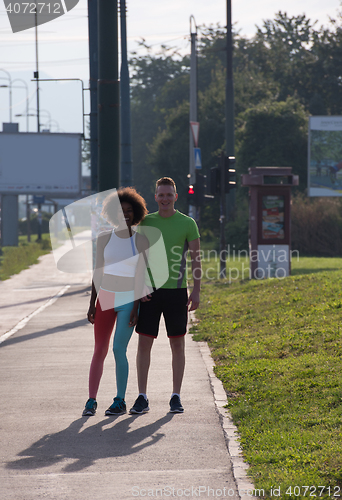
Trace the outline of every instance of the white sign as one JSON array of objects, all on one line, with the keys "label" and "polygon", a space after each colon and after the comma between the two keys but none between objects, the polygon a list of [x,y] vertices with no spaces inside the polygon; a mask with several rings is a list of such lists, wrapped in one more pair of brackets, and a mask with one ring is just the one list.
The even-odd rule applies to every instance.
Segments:
[{"label": "white sign", "polygon": [[342,131],[342,116],[312,116],[314,117],[310,117],[310,130],[318,130],[323,131],[321,130],[333,131],[335,130]]},{"label": "white sign", "polygon": [[201,169],[202,167],[201,153],[201,149],[199,148],[194,148],[195,166],[196,169]]},{"label": "white sign", "polygon": [[289,249],[289,245],[280,245],[258,245],[257,249],[258,255],[258,279],[271,278],[283,278],[289,276],[290,272]]},{"label": "white sign", "polygon": [[199,122],[190,122],[191,129],[194,142],[195,147],[196,149],[198,145],[199,127],[200,126]]},{"label": "white sign", "polygon": [[308,192],[309,196],[342,196],[342,116],[314,116],[309,119],[308,161]]}]

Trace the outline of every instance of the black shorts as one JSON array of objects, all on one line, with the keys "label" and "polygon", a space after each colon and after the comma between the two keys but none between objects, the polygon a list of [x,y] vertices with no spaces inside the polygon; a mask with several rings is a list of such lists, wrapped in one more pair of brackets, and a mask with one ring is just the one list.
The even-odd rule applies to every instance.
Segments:
[{"label": "black shorts", "polygon": [[188,297],[186,288],[172,289],[166,289],[160,288],[153,292],[151,300],[147,302],[140,302],[140,308],[136,332],[140,334],[156,338],[158,336],[160,317],[163,312],[168,337],[180,337],[186,334],[188,314],[187,305]]}]

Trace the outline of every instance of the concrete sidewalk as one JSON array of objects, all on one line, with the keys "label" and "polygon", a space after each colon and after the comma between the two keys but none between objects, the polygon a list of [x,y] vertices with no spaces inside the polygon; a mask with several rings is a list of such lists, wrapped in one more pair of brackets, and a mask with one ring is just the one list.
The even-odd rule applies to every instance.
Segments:
[{"label": "concrete sidewalk", "polygon": [[[98,396],[98,408],[96,416],[87,418],[81,416],[87,396],[88,374],[93,346],[93,329],[86,319],[89,300],[89,275],[63,275],[55,269],[51,254],[41,258],[41,263],[0,285],[1,310],[6,320],[5,331],[12,330],[21,319],[64,289],[63,295],[33,316],[24,326],[0,344],[1,414],[0,428],[1,438],[1,498],[5,500],[47,500],[128,499],[144,497],[165,498],[253,498],[245,490],[252,487],[245,475],[245,469],[234,436],[234,428],[223,408],[226,401],[222,386],[212,373],[212,362],[205,344],[193,342],[190,334],[186,338],[186,369],[182,393],[184,414],[169,414],[169,402],[171,391],[171,356],[164,326],[153,348],[148,390],[151,412],[140,416],[125,415],[117,417],[104,417],[104,411],[110,405],[115,394],[113,353],[108,354]],[[129,408],[137,396],[135,365],[137,337],[135,332],[129,345],[130,374],[126,399]],[[24,287],[26,292],[18,293]]]}]

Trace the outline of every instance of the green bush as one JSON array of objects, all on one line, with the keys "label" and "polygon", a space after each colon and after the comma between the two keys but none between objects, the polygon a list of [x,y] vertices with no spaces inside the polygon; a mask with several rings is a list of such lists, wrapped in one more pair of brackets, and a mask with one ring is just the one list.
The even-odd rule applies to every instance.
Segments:
[{"label": "green bush", "polygon": [[230,247],[235,249],[236,251],[241,250],[248,250],[249,247],[248,240],[249,224],[248,217],[244,218],[242,217],[234,221],[228,222],[227,226],[226,235],[226,243],[230,245]]},{"label": "green bush", "polygon": [[44,235],[42,240],[28,243],[27,241],[21,241],[17,247],[2,247],[0,254],[0,280],[4,280],[9,278],[13,275],[18,273],[32,265],[38,262],[38,258],[51,250],[49,235]]},{"label": "green bush", "polygon": [[330,257],[341,256],[342,252],[342,201],[338,198],[309,198],[303,195],[299,194],[293,198],[291,218],[291,225],[292,249],[298,250],[301,255],[324,256]]}]

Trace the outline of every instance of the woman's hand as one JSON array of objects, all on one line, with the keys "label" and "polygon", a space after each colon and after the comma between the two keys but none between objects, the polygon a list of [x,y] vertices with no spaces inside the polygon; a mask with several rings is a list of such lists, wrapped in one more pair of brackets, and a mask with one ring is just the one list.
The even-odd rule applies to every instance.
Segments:
[{"label": "woman's hand", "polygon": [[95,315],[96,309],[95,305],[91,304],[89,307],[87,315],[88,321],[92,324],[94,324],[95,319]]}]

